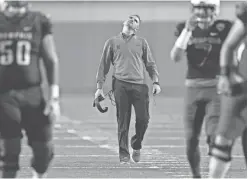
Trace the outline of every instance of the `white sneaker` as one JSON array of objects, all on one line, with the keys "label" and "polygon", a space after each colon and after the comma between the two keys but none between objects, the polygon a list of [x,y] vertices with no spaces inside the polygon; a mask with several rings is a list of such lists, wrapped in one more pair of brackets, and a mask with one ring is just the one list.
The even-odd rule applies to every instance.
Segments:
[{"label": "white sneaker", "polygon": [[139,163],[141,156],[140,158],[141,153],[140,155],[140,150],[134,150],[133,148],[133,152],[132,157],[133,161],[137,163],[138,161]]},{"label": "white sneaker", "polygon": [[45,174],[40,174],[33,170],[32,171],[32,176],[33,174],[32,179],[34,179],[45,178]]}]

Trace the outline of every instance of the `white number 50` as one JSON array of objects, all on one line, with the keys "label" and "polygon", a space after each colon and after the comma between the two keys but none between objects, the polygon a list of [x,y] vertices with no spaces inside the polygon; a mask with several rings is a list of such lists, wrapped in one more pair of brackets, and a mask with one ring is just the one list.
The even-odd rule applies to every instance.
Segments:
[{"label": "white number 50", "polygon": [[[0,65],[11,65],[14,61],[15,57],[16,58],[16,62],[19,66],[20,65],[26,66],[30,64],[31,60],[31,45],[29,41],[19,41],[16,43],[16,47],[12,46],[14,45],[13,41],[9,40],[8,41],[4,41],[0,42]],[[15,51],[12,49],[16,49]]]}]

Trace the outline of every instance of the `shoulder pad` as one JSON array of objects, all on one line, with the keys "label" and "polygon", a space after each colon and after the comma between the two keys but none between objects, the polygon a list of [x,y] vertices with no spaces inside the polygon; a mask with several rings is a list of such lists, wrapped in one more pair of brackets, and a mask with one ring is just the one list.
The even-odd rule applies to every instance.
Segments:
[{"label": "shoulder pad", "polygon": [[221,19],[217,20],[216,20],[214,24],[215,28],[220,32],[221,32],[227,29],[230,29],[232,25],[232,22],[228,20],[224,20]]},{"label": "shoulder pad", "polygon": [[38,11],[30,11],[28,12],[32,14],[32,15],[37,17],[42,20],[46,20],[50,21],[51,18],[50,14],[46,14],[42,12]]},{"label": "shoulder pad", "polygon": [[185,26],[185,22],[186,24],[185,20],[184,22],[181,22],[176,25],[176,30],[175,28],[174,34],[176,37],[180,36],[181,33]]},{"label": "shoulder pad", "polygon": [[50,21],[51,19],[51,15],[49,14],[41,13],[40,11],[40,15],[41,17]]}]

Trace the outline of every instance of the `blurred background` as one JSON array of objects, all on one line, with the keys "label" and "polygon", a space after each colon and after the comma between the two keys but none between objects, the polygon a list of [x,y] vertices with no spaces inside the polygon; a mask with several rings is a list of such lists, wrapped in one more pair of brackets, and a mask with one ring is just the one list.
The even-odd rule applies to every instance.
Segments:
[{"label": "blurred background", "polygon": [[[54,34],[58,53],[60,57],[61,77],[61,87],[64,94],[87,93],[93,94],[96,87],[96,81],[95,79],[104,43],[107,39],[118,34],[122,28],[122,23],[130,14],[139,14],[143,22],[137,35],[145,37],[149,44],[157,63],[160,74],[160,82],[163,89],[163,94],[170,96],[175,95],[182,95],[184,79],[186,70],[186,66],[185,61],[178,64],[173,63],[169,58],[170,51],[175,40],[174,33],[175,27],[178,22],[185,20],[190,16],[190,6],[189,1],[168,1],[164,0],[156,1],[120,1],[116,0],[108,1],[96,1],[40,1],[32,2],[33,9],[40,10],[50,15],[54,25]],[[234,19],[235,1],[222,1],[220,18]],[[110,83],[111,79],[111,70],[105,85],[106,92],[111,87]]]}]

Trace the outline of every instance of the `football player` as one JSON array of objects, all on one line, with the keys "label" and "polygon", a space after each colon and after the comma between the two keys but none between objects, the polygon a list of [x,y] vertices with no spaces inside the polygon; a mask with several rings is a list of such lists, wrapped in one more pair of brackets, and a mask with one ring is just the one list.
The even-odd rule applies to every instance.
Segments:
[{"label": "football player", "polygon": [[231,152],[234,143],[237,138],[243,133],[243,146],[245,158],[247,154],[246,147],[246,141],[244,141],[246,133],[247,119],[241,117],[241,112],[246,108],[247,102],[247,81],[246,77],[247,73],[247,64],[242,64],[242,62],[246,63],[246,60],[240,62],[238,69],[234,65],[233,55],[236,48],[244,41],[246,41],[247,31],[247,2],[243,2],[237,6],[237,18],[234,23],[226,40],[222,47],[220,56],[220,60],[221,74],[219,80],[218,87],[219,93],[223,94],[222,98],[221,113],[219,124],[216,132],[216,136],[214,142],[213,147],[211,150],[211,156],[209,166],[209,178],[224,178],[230,166],[231,160]]},{"label": "football player", "polygon": [[[0,135],[0,171],[2,169],[2,165],[3,165],[2,161],[3,157],[3,140],[1,140],[1,133]],[[4,9],[6,5],[7,4],[3,1],[5,0],[0,0],[0,12],[1,14]]]},{"label": "football player", "polygon": [[[46,172],[53,157],[53,145],[52,138],[53,120],[59,116],[60,112],[59,108],[58,63],[58,59],[55,48],[52,29],[52,25],[49,17],[40,12],[30,11],[29,4],[25,1],[5,1],[3,11],[0,15],[0,132],[4,142],[3,167],[2,178],[15,178],[19,169],[19,157],[21,150],[22,129],[24,129],[28,139],[28,143],[32,150],[33,156],[31,163],[34,178],[41,178]],[[42,59],[46,68],[47,78],[49,85],[49,96],[47,101],[44,97],[41,86],[42,81],[41,76],[40,63],[40,59]]]},{"label": "football player", "polygon": [[186,144],[186,153],[191,169],[194,178],[201,178],[200,165],[200,160],[199,139],[203,122],[205,117],[207,143],[210,145],[213,134],[217,125],[220,107],[220,100],[219,100],[216,88],[217,82],[217,75],[219,75],[219,56],[221,47],[231,27],[232,23],[226,20],[217,19],[220,9],[220,0],[191,0],[192,9],[192,16],[185,22],[177,24],[176,33],[177,39],[171,51],[171,58],[176,62],[180,61],[186,54],[187,60],[187,74],[185,82],[186,88],[184,121]]}]

